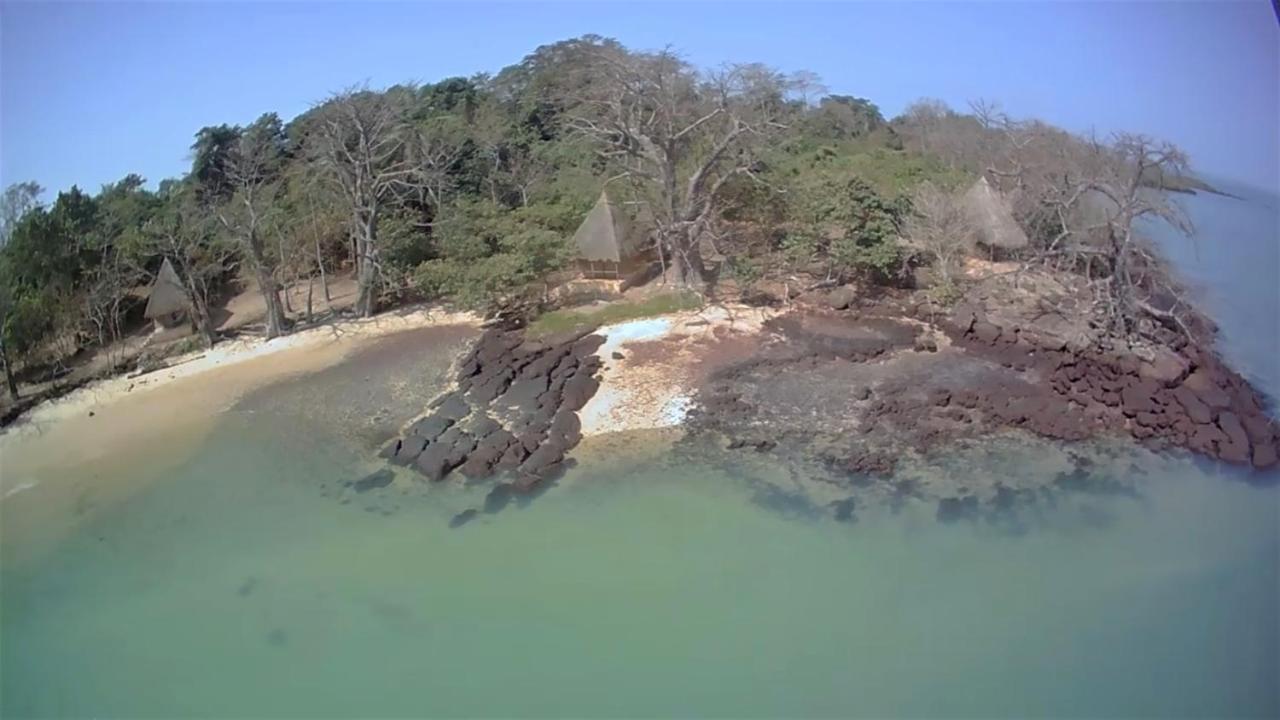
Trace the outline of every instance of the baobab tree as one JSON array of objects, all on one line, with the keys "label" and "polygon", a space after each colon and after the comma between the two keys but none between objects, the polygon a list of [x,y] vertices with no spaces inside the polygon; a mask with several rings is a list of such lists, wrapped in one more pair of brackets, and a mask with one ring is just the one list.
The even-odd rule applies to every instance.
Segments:
[{"label": "baobab tree", "polygon": [[317,109],[318,119],[311,140],[312,158],[340,194],[350,223],[356,258],[358,292],[355,311],[366,318],[376,310],[377,286],[380,275],[378,233],[379,219],[396,199],[398,191],[411,187],[415,169],[408,148],[411,131],[406,119],[406,93],[395,90],[379,93],[362,88],[353,88],[335,94]]},{"label": "baobab tree", "polygon": [[267,229],[281,192],[281,176],[284,160],[284,131],[279,117],[273,113],[267,113],[243,130],[231,145],[223,166],[225,181],[231,195],[226,203],[218,207],[217,217],[226,230],[241,243],[265,304],[267,337],[274,338],[285,332],[287,321],[276,271],[278,259],[270,255],[266,239]]},{"label": "baobab tree", "polygon": [[673,52],[636,53],[608,43],[590,46],[588,60],[575,68],[586,77],[569,84],[569,127],[594,143],[600,155],[617,169],[617,178],[629,179],[649,204],[657,227],[659,248],[669,260],[673,281],[680,286],[701,286],[708,278],[698,244],[716,218],[719,193],[734,177],[753,176],[758,163],[753,150],[780,130],[793,107],[787,101],[793,82],[783,75],[760,65],[734,65],[717,72],[700,74]]}]

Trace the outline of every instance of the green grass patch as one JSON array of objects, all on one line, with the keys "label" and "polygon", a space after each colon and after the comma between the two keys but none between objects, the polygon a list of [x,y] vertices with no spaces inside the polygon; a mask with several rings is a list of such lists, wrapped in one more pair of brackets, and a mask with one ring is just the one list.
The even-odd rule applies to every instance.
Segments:
[{"label": "green grass patch", "polygon": [[700,308],[703,304],[700,295],[688,292],[678,292],[653,296],[640,302],[613,302],[597,309],[587,310],[564,309],[545,313],[530,323],[527,332],[530,336],[537,337],[584,329],[593,329],[606,325]]}]

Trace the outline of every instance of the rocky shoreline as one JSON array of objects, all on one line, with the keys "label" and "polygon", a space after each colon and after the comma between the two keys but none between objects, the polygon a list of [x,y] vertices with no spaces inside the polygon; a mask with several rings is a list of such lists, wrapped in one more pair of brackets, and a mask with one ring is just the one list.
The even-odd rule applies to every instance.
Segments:
[{"label": "rocky shoreline", "polygon": [[960,303],[947,313],[908,295],[876,299],[839,311],[816,307],[795,309],[766,323],[767,335],[752,358],[717,371],[696,395],[688,426],[691,442],[717,438],[720,446],[737,452],[761,453],[819,470],[847,496],[828,505],[835,516],[851,516],[853,507],[872,495],[897,501],[906,495],[937,503],[939,521],[973,517],[1026,500],[1031,490],[1071,490],[1091,472],[1086,459],[1047,478],[1012,479],[978,494],[969,482],[926,490],[898,471],[907,458],[935,463],[962,442],[1020,430],[1047,439],[1074,442],[1128,436],[1154,449],[1176,448],[1246,468],[1257,483],[1276,480],[1280,432],[1264,408],[1264,398],[1212,353],[1187,343],[1101,350],[1093,343],[1082,343],[1050,323],[1020,322],[1005,312],[988,313],[980,302]]},{"label": "rocky shoreline", "polygon": [[1035,433],[1069,441],[1105,428],[1123,428],[1139,441],[1182,448],[1221,461],[1265,471],[1275,467],[1280,446],[1276,423],[1265,414],[1262,397],[1239,375],[1225,366],[1213,352],[1184,342],[1176,349],[1157,345],[1140,354],[1129,348],[1108,351],[1097,348],[1071,349],[1063,338],[1034,329],[992,324],[979,307],[959,306],[944,326],[955,342],[971,352],[1000,362],[1003,366],[1047,378],[1049,388],[1026,397],[1013,396],[1001,407],[984,394],[989,411],[1010,424],[1024,423]]},{"label": "rocky shoreline", "polygon": [[[571,452],[583,437],[583,409],[600,389],[615,414],[626,414],[631,401],[666,407],[673,398],[689,401],[675,453],[713,451],[749,475],[751,463],[791,470],[792,480],[762,482],[759,495],[770,505],[817,508],[838,520],[856,520],[855,508],[878,502],[899,503],[908,498],[936,504],[938,520],[1000,516],[1036,498],[1072,492],[1132,492],[1133,472],[1100,470],[1085,446],[1052,450],[1054,441],[1099,443],[1130,438],[1154,450],[1175,448],[1248,469],[1250,479],[1267,483],[1277,478],[1280,430],[1267,413],[1264,398],[1212,353],[1187,342],[1114,347],[1073,333],[1071,327],[972,296],[943,312],[916,293],[889,293],[849,303],[847,308],[799,304],[726,335],[724,327],[686,319],[683,332],[631,338],[623,327],[608,347],[602,334],[579,333],[535,340],[519,329],[488,329],[456,363],[453,385],[382,450],[382,456],[433,483],[461,476],[467,486],[489,486],[483,505],[456,514],[455,527],[547,489],[572,462]],[[1049,441],[1035,454],[1055,456],[1038,468],[979,479],[961,469],[939,482],[919,469],[935,467],[1008,433]],[[347,485],[357,493],[384,487],[396,477],[389,468]],[[648,383],[639,392],[618,393],[636,382]],[[593,432],[627,430],[611,422]],[[604,373],[605,354],[616,366]]]},{"label": "rocky shoreline", "polygon": [[[599,389],[597,374],[603,363],[595,353],[605,338],[581,332],[540,340],[526,338],[522,330],[487,329],[458,364],[455,388],[431,401],[426,414],[410,424],[400,436],[384,447],[380,455],[394,463],[413,468],[430,481],[439,482],[456,471],[472,482],[484,482],[500,474],[510,478],[494,484],[485,501],[485,512],[497,512],[514,495],[532,495],[558,476],[572,461],[565,456],[582,438],[578,412]],[[391,473],[376,473],[351,485],[360,492],[391,483]],[[478,510],[461,512],[453,521],[456,527],[477,516]]]}]

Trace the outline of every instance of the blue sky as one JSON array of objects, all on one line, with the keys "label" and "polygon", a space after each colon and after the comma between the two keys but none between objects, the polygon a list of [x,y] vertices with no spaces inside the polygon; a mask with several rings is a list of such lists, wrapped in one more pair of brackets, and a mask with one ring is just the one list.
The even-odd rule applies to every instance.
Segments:
[{"label": "blue sky", "polygon": [[205,124],[245,123],[269,109],[289,119],[332,91],[364,80],[376,86],[497,70],[518,60],[536,46],[586,33],[616,37],[628,46],[647,50],[671,44],[698,65],[758,60],[785,70],[815,70],[832,92],[869,97],[891,116],[920,96],[937,97],[959,108],[977,97],[1000,100],[1012,114],[1038,116],[1073,130],[1136,130],[1180,143],[1200,170],[1274,189],[1280,182],[1280,31],[1268,2],[789,4],[688,2],[677,4],[233,3],[29,3],[0,0],[0,184],[33,178],[53,191],[77,184],[91,190],[134,171],[154,182],[185,171],[192,134]]}]

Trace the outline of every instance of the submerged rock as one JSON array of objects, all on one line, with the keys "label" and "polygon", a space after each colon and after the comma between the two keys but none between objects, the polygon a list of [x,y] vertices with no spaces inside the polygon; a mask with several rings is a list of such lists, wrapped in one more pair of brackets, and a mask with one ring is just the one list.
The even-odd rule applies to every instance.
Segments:
[{"label": "submerged rock", "polygon": [[953,523],[964,520],[972,520],[977,519],[980,513],[979,499],[971,494],[961,497],[945,498],[939,501],[935,518],[941,523]]},{"label": "submerged rock", "polygon": [[450,529],[456,529],[461,527],[474,519],[478,516],[478,511],[472,507],[457,514],[450,520],[449,525]]},{"label": "submerged rock", "polygon": [[375,489],[387,487],[394,481],[395,476],[392,470],[385,468],[368,475],[361,479],[347,483],[356,493],[363,493]]},{"label": "submerged rock", "polygon": [[508,505],[512,498],[513,492],[513,488],[511,484],[507,483],[498,483],[486,496],[483,509],[486,514],[493,514],[499,512]]},{"label": "submerged rock", "polygon": [[854,512],[856,508],[856,502],[855,498],[852,497],[833,502],[829,505],[833,510],[834,519],[841,522],[856,522],[857,518]]}]

